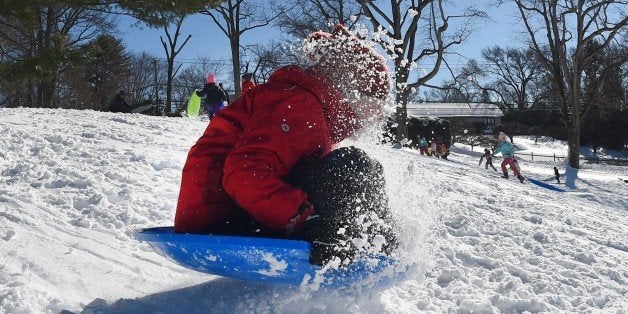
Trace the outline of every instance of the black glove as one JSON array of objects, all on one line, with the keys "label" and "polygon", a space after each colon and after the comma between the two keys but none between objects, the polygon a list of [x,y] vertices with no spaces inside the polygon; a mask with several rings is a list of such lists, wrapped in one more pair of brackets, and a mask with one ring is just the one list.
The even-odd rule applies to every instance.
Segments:
[{"label": "black glove", "polygon": [[[354,238],[362,238],[365,233],[370,241],[377,234],[385,236],[386,242],[383,248],[384,253],[390,253],[398,244],[391,226],[392,221],[389,211],[382,166],[363,151],[354,147],[344,147],[334,151],[320,159],[303,163],[294,167],[286,178],[287,182],[307,193],[310,201],[314,206],[316,214],[306,221],[303,228],[294,236],[311,242],[313,246],[310,257],[310,263],[320,265],[335,257],[352,259],[356,254],[357,249],[350,240]],[[365,221],[357,222],[358,217],[366,217]],[[370,226],[364,231],[366,225]]]}]

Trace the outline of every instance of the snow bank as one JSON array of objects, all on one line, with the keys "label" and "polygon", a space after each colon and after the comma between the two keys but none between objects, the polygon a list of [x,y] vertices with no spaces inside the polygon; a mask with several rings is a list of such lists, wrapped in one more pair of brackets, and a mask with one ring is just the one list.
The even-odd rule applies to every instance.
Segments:
[{"label": "snow bank", "polygon": [[[412,269],[400,278],[374,286],[357,286],[344,289],[314,291],[250,283],[188,271],[170,262],[133,237],[139,228],[172,224],[182,168],[188,150],[204,130],[206,121],[70,110],[22,109],[0,109],[0,238],[0,312],[162,312],[200,313],[213,312],[496,312],[628,312],[628,199],[627,168],[586,164],[581,170],[561,168],[562,175],[571,180],[566,193],[557,193],[531,184],[498,178],[495,172],[477,166],[479,155],[458,146],[448,161],[421,156],[415,151],[350,141],[342,145],[357,145],[383,163],[391,205],[402,236],[398,258]],[[523,174],[551,183],[553,164],[521,162]],[[548,150],[562,149],[557,143],[538,142],[539,147]]]}]

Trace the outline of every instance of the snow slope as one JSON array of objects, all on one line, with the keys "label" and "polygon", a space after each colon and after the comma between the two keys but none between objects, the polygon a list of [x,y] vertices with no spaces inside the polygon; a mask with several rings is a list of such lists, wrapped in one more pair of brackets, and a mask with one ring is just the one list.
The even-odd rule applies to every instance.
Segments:
[{"label": "snow slope", "polygon": [[[368,144],[362,141],[342,143],[361,147],[384,164],[391,204],[402,238],[399,259],[413,268],[404,277],[378,287],[358,286],[340,290],[271,286],[244,282],[188,271],[154,253],[148,245],[133,238],[139,228],[172,224],[182,167],[188,150],[204,130],[207,121],[71,110],[21,109],[0,109],[0,228],[0,313],[62,312],[111,313],[128,312],[169,312],[192,313],[223,312],[362,312],[378,313],[455,312],[509,313],[518,312],[587,312],[628,313],[628,197],[628,168],[585,164],[578,170],[561,168],[568,192],[558,193],[531,184],[498,178],[496,173],[478,166],[479,153],[457,145],[449,161],[420,156],[415,151]],[[552,178],[554,163],[520,162],[524,175],[543,180]],[[561,150],[556,142],[546,149]]]}]

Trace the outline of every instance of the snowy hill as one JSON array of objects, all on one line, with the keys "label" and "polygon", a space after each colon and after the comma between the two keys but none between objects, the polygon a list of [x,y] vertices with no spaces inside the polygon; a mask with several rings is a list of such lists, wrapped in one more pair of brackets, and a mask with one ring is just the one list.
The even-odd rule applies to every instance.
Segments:
[{"label": "snowy hill", "polygon": [[[413,266],[411,272],[381,288],[356,287],[340,290],[271,286],[244,282],[189,271],[163,258],[133,236],[139,228],[172,224],[182,168],[188,150],[204,130],[207,121],[71,110],[21,109],[0,109],[0,236],[0,313],[59,312],[63,311],[92,313],[149,312],[205,313],[210,312],[342,312],[398,313],[435,312],[490,313],[580,311],[628,313],[628,183],[628,169],[624,167],[585,164],[581,169],[564,170],[567,192],[559,193],[530,184],[498,178],[496,173],[478,166],[479,153],[457,145],[449,161],[420,156],[416,151],[352,142],[342,143],[361,147],[384,164],[391,204],[402,237],[399,260]],[[523,175],[543,180],[551,178],[553,163],[521,162]],[[537,149],[565,150],[564,143],[539,142]],[[530,149],[532,140],[514,140],[523,149]]]}]

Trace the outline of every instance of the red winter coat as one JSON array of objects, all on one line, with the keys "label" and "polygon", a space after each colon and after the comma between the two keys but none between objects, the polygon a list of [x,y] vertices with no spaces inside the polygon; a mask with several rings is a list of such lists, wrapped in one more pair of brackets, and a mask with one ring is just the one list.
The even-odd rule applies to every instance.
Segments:
[{"label": "red winter coat", "polygon": [[294,66],[287,66],[273,73],[266,84],[261,85],[235,100],[232,104],[216,114],[202,136],[190,150],[182,175],[182,180],[175,220],[175,231],[193,233],[204,231],[213,224],[223,221],[234,211],[244,209],[254,218],[272,231],[283,232],[290,219],[296,215],[299,207],[308,197],[303,191],[293,188],[281,180],[299,160],[306,158],[317,158],[331,151],[332,145],[348,137],[357,126],[351,108],[341,100],[340,94],[320,75],[313,71]]}]

